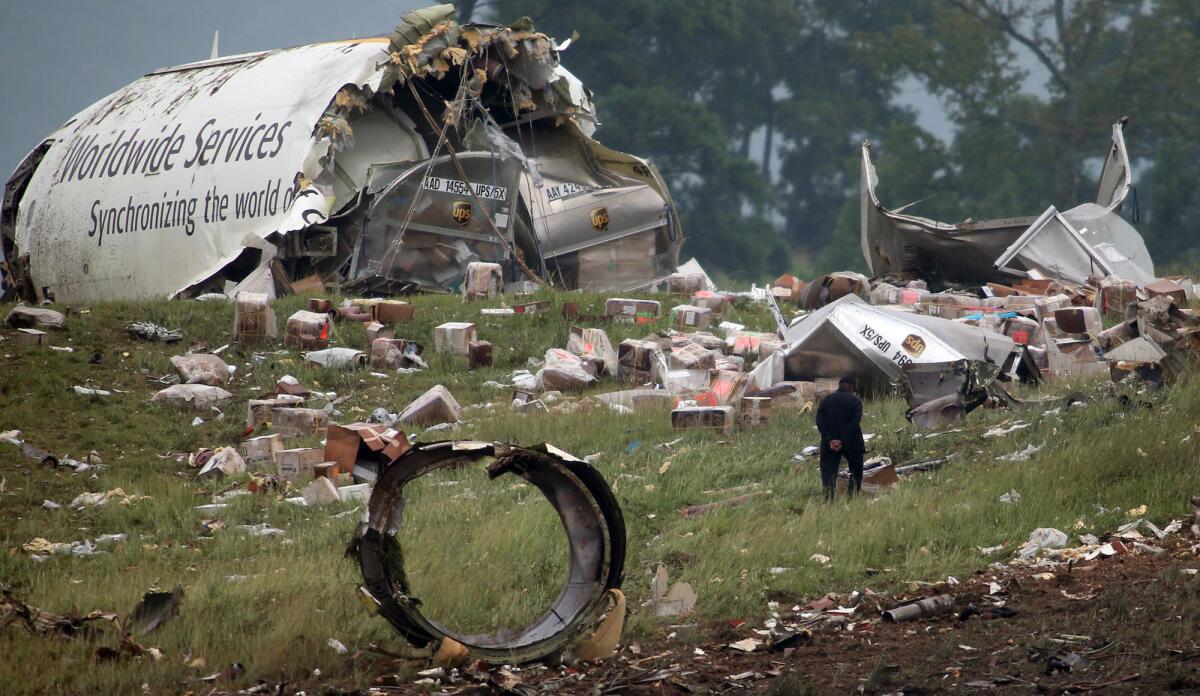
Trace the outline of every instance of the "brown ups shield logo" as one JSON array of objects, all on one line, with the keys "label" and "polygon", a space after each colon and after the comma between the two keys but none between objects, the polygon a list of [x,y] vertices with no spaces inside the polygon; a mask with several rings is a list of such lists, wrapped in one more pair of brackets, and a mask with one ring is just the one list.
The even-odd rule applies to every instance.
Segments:
[{"label": "brown ups shield logo", "polygon": [[607,230],[609,222],[609,214],[606,207],[592,209],[590,216],[592,225],[595,230],[602,231]]},{"label": "brown ups shield logo", "polygon": [[926,344],[923,338],[914,334],[910,334],[902,341],[902,348],[909,354],[914,357],[918,357],[926,348]]},{"label": "brown ups shield logo", "polygon": [[458,225],[466,225],[472,220],[472,207],[470,202],[461,200],[453,202],[452,209],[452,218]]}]

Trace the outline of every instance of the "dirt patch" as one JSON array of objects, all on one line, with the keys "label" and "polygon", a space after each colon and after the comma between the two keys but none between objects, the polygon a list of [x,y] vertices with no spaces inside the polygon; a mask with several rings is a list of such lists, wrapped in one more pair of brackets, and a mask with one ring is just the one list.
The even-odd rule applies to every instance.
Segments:
[{"label": "dirt patch", "polygon": [[[469,671],[464,681],[402,686],[383,676],[392,693],[416,693],[430,689],[447,693],[682,694],[724,692],[792,694],[861,693],[918,694],[956,692],[1109,693],[1194,693],[1200,689],[1200,579],[1184,571],[1200,566],[1196,548],[1179,539],[1163,543],[1161,554],[1142,552],[1047,568],[985,570],[958,583],[926,587],[912,597],[946,593],[955,597],[955,614],[907,623],[881,623],[874,604],[893,605],[908,597],[864,602],[856,617],[826,625],[777,652],[741,653],[728,645],[743,638],[769,639],[753,630],[762,626],[734,620],[690,628],[665,629],[654,639],[624,646],[616,659],[590,668],[551,669],[538,667],[511,672],[521,683]],[[958,618],[958,614],[969,602],[981,607],[994,605],[998,596],[1002,605],[1017,611],[1013,618]],[[781,611],[781,621],[789,621],[789,608]]]}]

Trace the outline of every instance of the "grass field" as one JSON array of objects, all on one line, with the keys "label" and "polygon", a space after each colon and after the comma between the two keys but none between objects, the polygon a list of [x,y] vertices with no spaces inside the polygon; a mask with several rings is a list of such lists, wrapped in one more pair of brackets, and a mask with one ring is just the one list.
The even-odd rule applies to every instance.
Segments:
[{"label": "grass field", "polygon": [[[629,528],[625,589],[632,607],[626,637],[651,640],[676,620],[657,620],[646,606],[650,575],[659,562],[699,591],[699,622],[765,616],[769,600],[792,601],[836,590],[899,588],[911,581],[943,579],[1006,557],[1037,527],[1057,527],[1072,534],[1113,528],[1133,506],[1146,504],[1153,522],[1183,516],[1195,485],[1200,394],[1190,383],[1140,397],[1154,407],[1123,407],[1097,385],[1058,382],[1018,396],[1041,399],[1077,391],[1098,397],[1086,407],[1047,414],[1056,402],[1008,411],[976,411],[954,432],[918,439],[903,419],[904,402],[894,397],[868,401],[863,430],[875,433],[871,452],[901,460],[958,453],[942,471],[912,477],[880,499],[822,504],[815,459],[794,463],[792,454],[817,441],[811,413],[777,410],[769,427],[728,437],[689,431],[670,450],[656,446],[674,440],[667,411],[522,415],[509,411],[509,392],[486,387],[550,348],[564,346],[569,326],[556,311],[564,295],[548,294],[556,309],[546,315],[488,318],[455,297],[419,297],[417,319],[396,334],[426,343],[429,371],[386,377],[305,367],[295,351],[252,360],[253,348],[232,345],[222,356],[238,368],[223,419],[209,412],[199,427],[190,424],[196,414],[153,405],[147,400],[160,386],[147,379],[172,373],[168,358],[198,344],[210,349],[232,342],[232,306],[188,301],[96,304],[50,337],[72,353],[0,342],[0,431],[19,428],[27,442],[62,456],[98,451],[106,466],[97,476],[44,467],[1,442],[0,579],[31,605],[62,613],[102,610],[126,614],[148,588],[184,587],[181,614],[141,642],[161,649],[165,658],[95,662],[96,643],[30,636],[13,626],[0,633],[0,682],[8,693],[52,693],[208,690],[197,679],[240,662],[246,670],[231,686],[267,679],[349,686],[369,684],[373,654],[353,655],[373,643],[394,650],[402,641],[357,599],[358,567],[343,555],[358,520],[351,504],[303,509],[266,496],[241,496],[219,515],[226,527],[209,533],[194,506],[245,481],[199,482],[185,465],[162,455],[236,443],[244,427],[245,400],[270,391],[282,374],[293,374],[309,387],[351,395],[336,422],[362,421],[379,405],[395,412],[435,383],[446,385],[463,405],[494,404],[467,412],[468,421],[451,433],[430,433],[421,439],[480,438],[527,444],[550,442],[578,456],[599,454],[596,465],[615,489]],[[412,582],[429,615],[464,630],[492,630],[531,618],[557,593],[567,554],[556,516],[535,489],[509,477],[490,482],[479,469],[431,475],[411,488],[402,540]],[[477,321],[480,337],[495,344],[496,367],[468,373],[464,359],[432,355],[432,326],[452,319]],[[36,537],[68,543],[114,533],[129,535],[102,555],[83,558],[55,555],[38,564],[19,548]],[[185,341],[172,347],[129,339],[123,325],[142,318],[186,331]],[[684,519],[681,508],[731,497],[748,485],[768,493],[744,505]],[[67,505],[77,494],[117,489],[150,499],[77,510]],[[766,311],[745,306],[730,318],[759,330],[773,326]],[[366,347],[361,325],[338,324],[334,345]],[[667,325],[608,327],[613,344]],[[251,537],[236,526],[264,522],[286,531],[283,536]],[[1007,436],[984,439],[987,428],[1021,419],[1032,424]],[[1032,444],[1045,446],[1027,462],[999,462],[996,458]],[[603,295],[572,296],[588,314],[602,313]],[[291,296],[275,304],[281,322],[306,300]],[[79,397],[74,384],[113,390],[111,397]],[[978,548],[1001,544],[1006,551],[986,559]],[[997,500],[1010,489],[1022,494],[1015,506]],[[326,643],[334,637],[352,652],[342,656]],[[826,566],[809,559],[817,553],[831,557]],[[56,501],[62,509],[43,510],[43,500]]]}]

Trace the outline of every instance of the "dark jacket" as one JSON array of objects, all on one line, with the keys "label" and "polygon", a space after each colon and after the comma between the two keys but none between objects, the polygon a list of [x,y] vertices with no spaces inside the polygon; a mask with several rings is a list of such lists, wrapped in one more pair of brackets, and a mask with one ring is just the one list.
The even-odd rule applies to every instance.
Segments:
[{"label": "dark jacket", "polygon": [[827,449],[830,440],[841,440],[843,452],[858,453],[865,452],[865,445],[860,425],[862,414],[862,402],[856,395],[848,391],[840,390],[824,397],[818,407],[816,415],[816,424],[820,432],[822,449]]}]

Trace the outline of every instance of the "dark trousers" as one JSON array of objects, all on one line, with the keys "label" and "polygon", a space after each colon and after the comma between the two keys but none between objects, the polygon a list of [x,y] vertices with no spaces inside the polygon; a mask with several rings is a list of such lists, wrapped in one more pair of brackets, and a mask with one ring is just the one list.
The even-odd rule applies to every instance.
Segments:
[{"label": "dark trousers", "polygon": [[861,486],[863,475],[863,463],[864,453],[847,451],[835,452],[823,446],[820,453],[820,469],[825,499],[831,501],[835,499],[837,475],[841,458],[845,457],[849,468],[850,480],[848,487],[848,496],[852,497],[861,490]]}]

